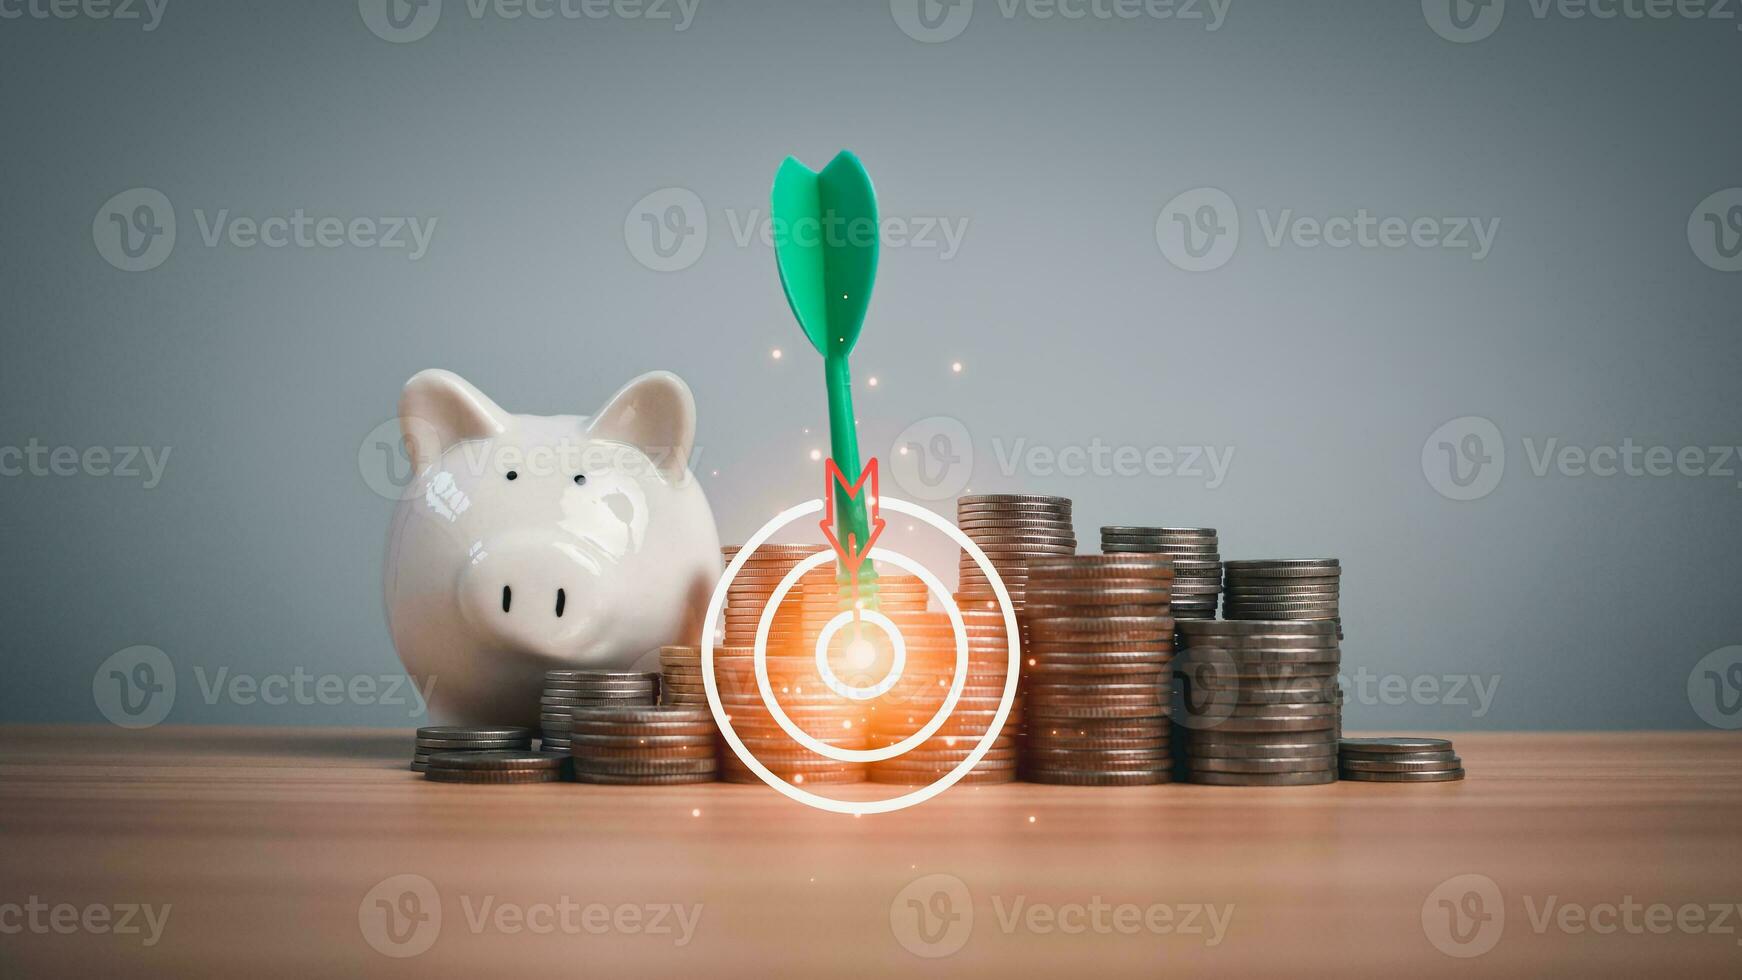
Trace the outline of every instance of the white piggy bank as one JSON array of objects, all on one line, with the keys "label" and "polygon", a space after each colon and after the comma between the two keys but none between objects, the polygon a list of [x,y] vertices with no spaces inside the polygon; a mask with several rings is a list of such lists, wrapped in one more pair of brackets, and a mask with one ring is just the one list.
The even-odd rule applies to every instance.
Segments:
[{"label": "white piggy bank", "polygon": [[682,380],[669,372],[653,372],[628,383],[594,417],[510,415],[461,377],[443,370],[420,372],[405,385],[399,407],[402,435],[416,475],[393,515],[384,569],[385,606],[393,642],[404,665],[420,685],[431,683],[432,712],[460,723],[536,725],[544,671],[564,667],[629,668],[663,644],[694,642],[721,567],[720,544],[708,501],[687,467],[695,432],[694,398]]}]

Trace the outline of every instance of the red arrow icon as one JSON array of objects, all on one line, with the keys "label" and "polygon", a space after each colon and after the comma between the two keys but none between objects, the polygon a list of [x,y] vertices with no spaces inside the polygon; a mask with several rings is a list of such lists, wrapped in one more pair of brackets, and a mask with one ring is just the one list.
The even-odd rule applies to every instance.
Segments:
[{"label": "red arrow icon", "polygon": [[[840,561],[856,585],[860,567],[887,524],[880,516],[880,498],[878,480],[878,460],[872,457],[854,482],[849,484],[832,456],[826,462],[826,474],[824,498],[826,502],[826,515],[819,523]],[[848,530],[844,544],[836,532],[836,483],[848,499],[857,499],[868,483],[870,488],[867,510],[868,532],[864,541],[859,541],[857,534]]]}]

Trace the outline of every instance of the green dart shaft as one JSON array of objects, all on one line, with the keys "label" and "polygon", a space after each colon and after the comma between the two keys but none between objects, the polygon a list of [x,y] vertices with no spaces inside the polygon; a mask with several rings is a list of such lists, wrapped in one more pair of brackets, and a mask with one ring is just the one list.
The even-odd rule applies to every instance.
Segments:
[{"label": "green dart shaft", "polygon": [[[826,356],[824,360],[829,409],[832,457],[843,475],[849,482],[857,478],[861,470],[848,360],[845,356]],[[845,543],[851,534],[861,547],[868,537],[868,525],[865,496],[869,486],[856,497],[848,497],[845,487],[835,484],[834,491],[836,499],[837,535]],[[870,564],[861,568],[861,579],[868,581],[874,580],[875,576]]]}]

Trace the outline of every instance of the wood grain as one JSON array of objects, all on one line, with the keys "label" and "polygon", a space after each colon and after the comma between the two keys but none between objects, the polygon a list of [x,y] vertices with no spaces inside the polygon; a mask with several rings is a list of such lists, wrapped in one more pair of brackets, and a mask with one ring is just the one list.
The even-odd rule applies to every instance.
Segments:
[{"label": "wood grain", "polygon": [[[903,813],[853,818],[804,809],[763,787],[717,785],[656,789],[564,785],[477,787],[431,784],[406,770],[410,731],[172,728],[135,732],[92,728],[0,727],[0,903],[170,904],[162,940],[147,949],[138,936],[22,932],[0,935],[0,975],[638,975],[1231,975],[1736,975],[1742,971],[1742,912],[1732,909],[1728,935],[1689,931],[1595,934],[1532,921],[1546,903],[1713,905],[1742,903],[1742,738],[1730,733],[1456,734],[1470,779],[1443,785],[1342,784],[1298,789],[961,787]],[[689,944],[639,932],[516,934],[468,918],[485,902],[553,906],[566,897],[578,905],[701,904],[701,919]],[[1002,919],[1017,900],[1033,905],[1233,905],[1224,939],[1149,932],[1044,932]],[[959,952],[933,960],[910,954],[891,930],[891,903],[910,880],[932,872],[958,876],[972,895],[973,928]],[[1423,904],[1439,883],[1465,873],[1489,876],[1501,891],[1505,919],[1498,945],[1477,959],[1456,959],[1437,950],[1423,927]],[[424,876],[437,888],[443,924],[427,953],[396,960],[365,942],[358,907],[376,883],[406,873]]]}]

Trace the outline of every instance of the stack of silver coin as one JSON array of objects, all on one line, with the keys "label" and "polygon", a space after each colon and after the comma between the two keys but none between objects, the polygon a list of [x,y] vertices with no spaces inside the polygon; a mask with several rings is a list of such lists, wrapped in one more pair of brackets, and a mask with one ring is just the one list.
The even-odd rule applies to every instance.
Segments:
[{"label": "stack of silver coin", "polygon": [[1107,554],[1130,553],[1161,553],[1173,557],[1175,576],[1172,592],[1172,614],[1176,620],[1216,618],[1219,597],[1222,587],[1223,565],[1219,549],[1218,532],[1213,528],[1181,528],[1118,526],[1103,526],[1100,530],[1102,552]]},{"label": "stack of silver coin", "polygon": [[1340,779],[1352,781],[1393,782],[1435,782],[1460,780],[1466,777],[1462,762],[1448,739],[1406,737],[1402,738],[1353,738],[1340,740]]},{"label": "stack of silver coin", "polygon": [[1223,616],[1230,620],[1303,620],[1340,622],[1340,561],[1334,559],[1315,559],[1229,561],[1224,564]]},{"label": "stack of silver coin", "polygon": [[1025,657],[1024,732],[1021,754],[1023,779],[1033,782],[1099,786],[1148,785],[1171,780],[1170,669],[1176,624],[1169,611],[1174,574],[1170,557],[1160,554],[1125,554],[1039,559],[1029,562],[1028,611],[1033,639]]},{"label": "stack of silver coin", "polygon": [[1335,624],[1328,621],[1222,621],[1181,621],[1176,687],[1180,693],[1174,717],[1185,750],[1181,758],[1182,777],[1197,783],[1246,786],[1310,785],[1335,782],[1338,770],[1338,745],[1341,733],[1341,691],[1336,677],[1341,658]]},{"label": "stack of silver coin", "polygon": [[493,751],[437,752],[431,754],[424,777],[430,781],[475,784],[517,784],[554,782],[563,780],[567,758],[560,753],[521,751]]},{"label": "stack of silver coin", "polygon": [[[1077,545],[1072,520],[1072,503],[1067,497],[1025,494],[982,494],[958,498],[958,525],[986,555],[1003,582],[1018,610],[1022,608],[1028,575],[1027,563],[1029,559],[1075,555]],[[973,599],[993,599],[995,594],[982,568],[966,551],[960,557],[959,593]]]},{"label": "stack of silver coin", "polygon": [[713,714],[706,708],[655,706],[636,707],[583,707],[574,709],[571,753],[575,781],[594,784],[661,785],[713,782],[718,774]]},{"label": "stack of silver coin", "polygon": [[515,726],[426,726],[417,730],[411,770],[419,772],[426,771],[431,754],[443,752],[513,750],[530,750],[533,733],[531,729]]},{"label": "stack of silver coin", "polygon": [[540,705],[541,747],[547,750],[565,752],[570,748],[572,713],[575,708],[649,706],[657,703],[659,674],[647,672],[580,669],[547,670]]}]

